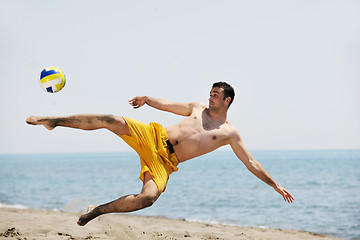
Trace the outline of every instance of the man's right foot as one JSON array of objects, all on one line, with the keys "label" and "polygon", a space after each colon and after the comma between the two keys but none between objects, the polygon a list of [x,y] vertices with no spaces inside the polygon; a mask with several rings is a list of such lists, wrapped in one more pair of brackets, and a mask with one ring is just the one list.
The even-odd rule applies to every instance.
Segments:
[{"label": "man's right foot", "polygon": [[53,130],[55,127],[54,122],[50,120],[47,118],[43,118],[35,116],[32,116],[28,118],[27,117],[26,121],[28,124],[35,125],[41,125],[45,126],[48,130]]}]

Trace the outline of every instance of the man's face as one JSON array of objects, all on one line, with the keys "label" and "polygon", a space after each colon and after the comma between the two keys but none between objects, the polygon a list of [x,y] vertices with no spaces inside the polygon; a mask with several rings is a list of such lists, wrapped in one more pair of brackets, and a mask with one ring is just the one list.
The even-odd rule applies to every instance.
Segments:
[{"label": "man's face", "polygon": [[215,87],[211,89],[209,101],[209,109],[217,109],[221,108],[225,106],[224,94],[224,90],[223,89],[218,87]]}]

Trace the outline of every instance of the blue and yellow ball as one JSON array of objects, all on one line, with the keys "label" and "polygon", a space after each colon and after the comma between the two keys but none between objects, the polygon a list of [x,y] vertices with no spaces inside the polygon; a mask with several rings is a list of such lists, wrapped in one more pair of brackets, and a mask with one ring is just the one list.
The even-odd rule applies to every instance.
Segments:
[{"label": "blue and yellow ball", "polygon": [[66,81],[65,76],[62,71],[58,68],[54,67],[48,67],[50,68],[43,69],[40,75],[40,84],[41,86],[46,92],[53,93],[60,91],[65,85]]}]

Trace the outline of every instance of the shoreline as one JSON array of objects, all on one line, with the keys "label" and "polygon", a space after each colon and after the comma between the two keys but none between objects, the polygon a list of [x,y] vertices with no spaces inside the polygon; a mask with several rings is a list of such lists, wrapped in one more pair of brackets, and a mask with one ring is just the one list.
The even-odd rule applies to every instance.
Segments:
[{"label": "shoreline", "polygon": [[149,240],[169,239],[170,240],[210,240],[214,239],[233,240],[233,239],[250,240],[258,239],[275,240],[301,239],[308,240],[332,240],[339,239],[328,236],[304,231],[266,228],[248,227],[229,225],[195,222],[196,221],[177,220],[159,217],[150,217],[122,214],[111,214],[103,215],[93,220],[83,227],[78,226],[76,223],[81,214],[72,212],[30,209],[0,208],[0,239],[32,240],[33,239],[69,239],[73,240],[88,239],[103,239],[108,240],[113,239],[136,240],[140,239]]}]

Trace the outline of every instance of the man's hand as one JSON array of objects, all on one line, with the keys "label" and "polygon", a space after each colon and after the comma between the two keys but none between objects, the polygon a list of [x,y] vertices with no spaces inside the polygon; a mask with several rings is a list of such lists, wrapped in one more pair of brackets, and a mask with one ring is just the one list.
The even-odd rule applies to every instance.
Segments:
[{"label": "man's hand", "polygon": [[133,106],[134,109],[140,108],[142,106],[146,103],[146,96],[138,96],[134,98],[130,100],[129,99],[129,103],[132,107]]},{"label": "man's hand", "polygon": [[274,188],[277,192],[283,196],[284,200],[290,203],[290,202],[292,203],[294,199],[294,197],[284,188],[280,186],[276,186],[278,187],[274,187]]}]

